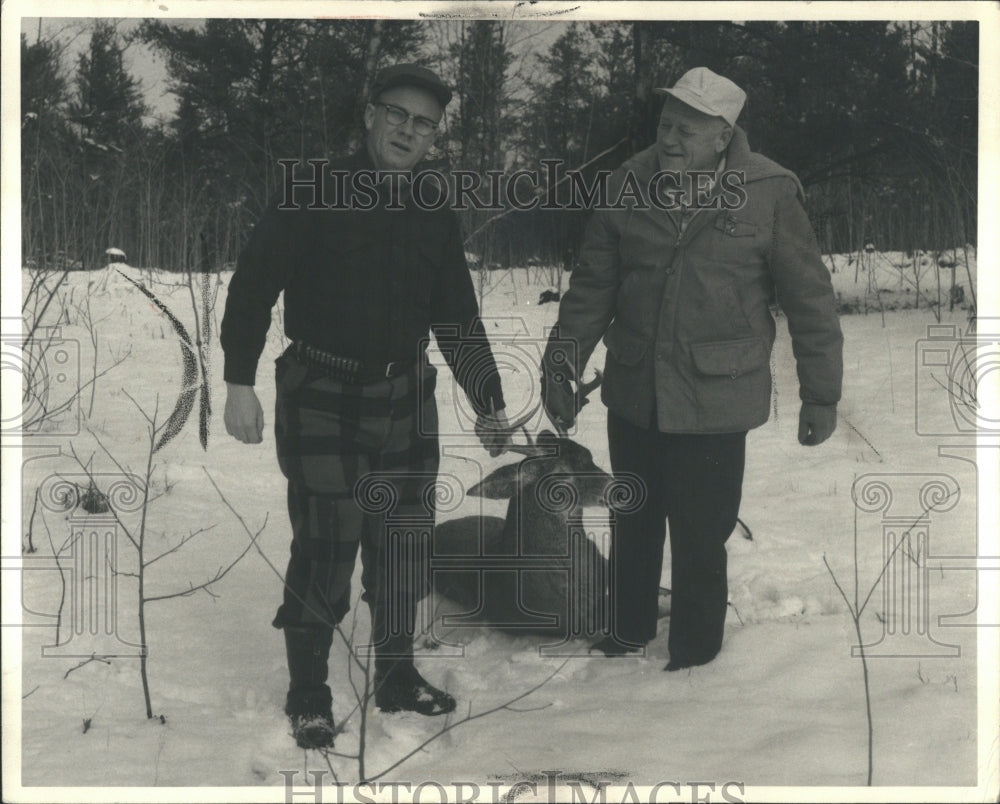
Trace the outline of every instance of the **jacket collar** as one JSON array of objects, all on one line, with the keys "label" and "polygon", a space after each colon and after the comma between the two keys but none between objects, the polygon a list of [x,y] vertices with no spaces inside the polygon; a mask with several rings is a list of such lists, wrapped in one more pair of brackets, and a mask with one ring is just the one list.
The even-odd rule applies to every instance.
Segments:
[{"label": "jacket collar", "polygon": [[725,153],[727,168],[734,170],[745,170],[748,166],[751,154],[748,138],[745,131],[740,126],[736,125],[729,145]]},{"label": "jacket collar", "polygon": [[[725,169],[744,173],[744,184],[773,177],[784,176],[793,180],[800,198],[805,198],[801,184],[795,174],[773,161],[751,150],[746,132],[741,126],[736,125],[729,145],[725,153]],[[647,148],[639,152],[624,163],[623,168],[634,170],[640,178],[647,179],[659,170],[657,151],[658,145],[654,143]]]}]

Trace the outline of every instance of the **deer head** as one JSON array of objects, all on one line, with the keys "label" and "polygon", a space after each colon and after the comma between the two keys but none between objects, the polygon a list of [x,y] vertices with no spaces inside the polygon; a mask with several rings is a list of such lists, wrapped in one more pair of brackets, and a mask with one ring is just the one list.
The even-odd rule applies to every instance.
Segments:
[{"label": "deer head", "polygon": [[[585,506],[607,506],[605,491],[612,477],[595,464],[590,450],[561,434],[544,430],[533,440],[525,428],[526,418],[522,417],[508,426],[507,434],[513,436],[518,428],[524,432],[527,444],[510,444],[508,451],[526,456],[519,463],[507,465],[496,470],[481,482],[469,489],[469,494],[490,499],[522,499],[522,510],[528,510],[535,501],[548,511],[558,506],[556,499],[550,500],[554,505],[546,505],[545,496],[575,494],[575,503],[566,512],[566,516]],[[588,395],[599,386],[603,378],[598,371],[596,377],[589,382],[580,384],[577,391],[578,408],[586,403]],[[539,485],[545,480],[548,485]]]},{"label": "deer head", "polygon": [[[527,416],[508,426],[510,437],[519,429],[524,430],[526,444],[510,446],[508,450],[523,455],[522,460],[497,469],[467,492],[473,496],[509,500],[505,517],[467,516],[439,523],[435,529],[435,547],[442,555],[461,556],[471,563],[468,569],[435,574],[437,591],[467,607],[489,624],[518,633],[540,632],[562,637],[569,633],[599,633],[607,626],[607,562],[585,528],[579,528],[570,520],[584,506],[608,506],[614,479],[595,464],[590,451],[573,440],[544,429],[534,440],[524,426],[537,407]],[[599,377],[579,390],[583,398],[601,383]],[[510,565],[498,566],[494,559],[502,556]],[[482,556],[483,564],[476,567],[477,556]],[[520,569],[522,558],[531,564]]]}]

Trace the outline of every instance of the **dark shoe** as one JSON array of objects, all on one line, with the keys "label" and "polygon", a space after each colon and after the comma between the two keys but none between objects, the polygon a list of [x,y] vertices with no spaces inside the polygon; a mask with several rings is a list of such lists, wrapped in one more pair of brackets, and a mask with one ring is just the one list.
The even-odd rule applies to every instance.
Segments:
[{"label": "dark shoe", "polygon": [[696,659],[674,658],[672,657],[664,668],[665,671],[674,672],[679,670],[696,666],[702,666],[712,661],[715,657],[714,655],[707,658]]},{"label": "dark shoe", "polygon": [[383,712],[413,711],[423,715],[432,716],[450,713],[456,709],[456,701],[452,696],[428,683],[410,662],[398,663],[388,674],[375,674],[375,698],[377,707]]},{"label": "dark shoe", "polygon": [[630,653],[636,653],[640,652],[645,648],[644,644],[622,642],[609,635],[591,645],[588,652],[601,651],[607,657],[611,658],[624,656]]}]

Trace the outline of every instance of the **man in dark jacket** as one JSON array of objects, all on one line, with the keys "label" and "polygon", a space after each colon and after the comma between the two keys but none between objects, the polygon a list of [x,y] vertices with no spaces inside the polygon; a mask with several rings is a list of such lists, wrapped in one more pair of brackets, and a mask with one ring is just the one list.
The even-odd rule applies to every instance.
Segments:
[{"label": "man in dark jacket", "polygon": [[735,123],[747,95],[732,82],[700,66],[683,75],[673,88],[655,90],[665,96],[656,143],[628,160],[611,177],[609,199],[626,199],[621,208],[594,211],[557,322],[542,364],[543,398],[552,422],[564,433],[578,413],[572,386],[602,336],[608,350],[601,398],[607,404],[610,457],[614,472],[639,475],[646,487],[644,504],[617,516],[612,553],[613,633],[593,646],[610,657],[638,651],[656,635],[658,593],[667,521],[672,559],[668,671],[708,663],[721,649],[728,596],[726,541],[736,525],[742,488],[746,432],[768,419],[771,388],[769,357],[776,330],[770,307],[773,292],[787,317],[800,386],[799,442],[810,446],[822,443],[834,432],[842,377],[842,339],[831,283],[804,209],[802,187],[794,174],[749,149],[745,132]]},{"label": "man in dark jacket", "polygon": [[293,344],[277,359],[275,430],[279,464],[288,481],[288,505],[293,534],[283,600],[273,624],[284,631],[290,680],[285,709],[300,747],[331,747],[335,735],[327,666],[334,628],[349,610],[351,577],[360,545],[364,599],[370,605],[375,656],[375,701],[382,711],[412,710],[430,716],[455,710],[453,697],[428,683],[413,666],[413,644],[417,605],[429,589],[429,550],[439,455],[434,370],[424,355],[430,330],[478,416],[476,429],[491,455],[499,454],[504,444],[504,402],[495,362],[481,323],[456,215],[441,205],[415,204],[406,177],[425,155],[452,93],[431,70],[405,63],[385,69],[378,77],[365,112],[366,144],[359,152],[330,166],[328,181],[298,188],[300,203],[288,193],[270,206],[251,234],[230,284],[221,332],[228,392],[225,411],[226,430],[241,442],[260,443],[264,416],[253,387],[274,304],[284,290],[284,331]]}]

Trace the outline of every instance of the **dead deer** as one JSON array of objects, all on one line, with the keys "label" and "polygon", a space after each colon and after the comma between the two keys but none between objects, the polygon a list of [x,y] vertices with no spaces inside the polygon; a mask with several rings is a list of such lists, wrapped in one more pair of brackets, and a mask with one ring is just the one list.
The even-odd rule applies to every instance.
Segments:
[{"label": "dead deer", "polygon": [[[509,450],[525,456],[520,462],[503,466],[468,490],[467,494],[492,499],[509,499],[506,516],[468,516],[444,522],[434,529],[434,557],[439,567],[433,572],[436,591],[466,608],[466,614],[455,616],[516,633],[548,634],[556,637],[589,636],[605,631],[608,621],[608,562],[580,526],[573,526],[583,507],[608,506],[608,493],[613,477],[596,466],[589,450],[567,437],[543,430],[534,441],[524,430],[528,444],[509,446]],[[599,372],[594,381],[581,384],[578,390],[579,408],[602,379]],[[509,430],[523,429],[524,417]]]}]

